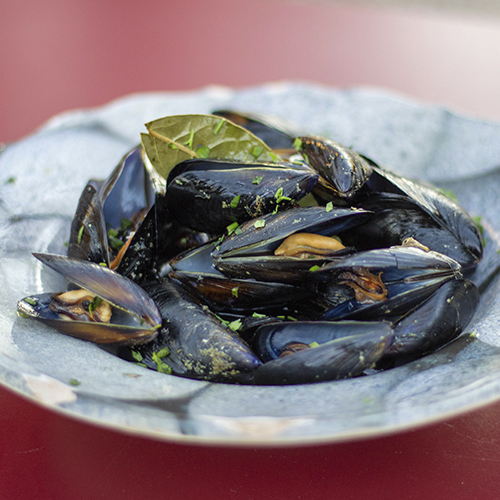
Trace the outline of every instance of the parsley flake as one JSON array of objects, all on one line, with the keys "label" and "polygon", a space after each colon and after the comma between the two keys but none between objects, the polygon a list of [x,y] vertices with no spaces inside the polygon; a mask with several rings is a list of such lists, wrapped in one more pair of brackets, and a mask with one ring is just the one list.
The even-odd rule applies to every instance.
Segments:
[{"label": "parsley flake", "polygon": [[140,352],[131,350],[132,357],[138,362],[141,362],[143,359],[143,357],[141,353]]},{"label": "parsley flake", "polygon": [[208,158],[210,154],[211,149],[207,146],[204,146],[200,145],[197,150],[196,152],[199,157],[202,158]]},{"label": "parsley flake", "polygon": [[226,227],[228,234],[229,235],[230,235],[234,232],[235,232],[239,225],[238,222],[233,222],[233,223],[229,225]]},{"label": "parsley flake", "polygon": [[233,321],[228,324],[228,326],[232,331],[236,332],[241,328],[242,324],[242,323],[241,319],[236,319],[238,320]]},{"label": "parsley flake", "polygon": [[266,316],[265,314],[261,314],[256,312],[255,311],[252,315],[253,318],[262,319],[260,318],[265,318]]},{"label": "parsley flake", "polygon": [[231,208],[237,208],[238,205],[240,200],[240,195],[237,195],[231,200],[230,205]]},{"label": "parsley flake", "polygon": [[256,160],[262,153],[263,151],[263,148],[259,146],[256,146],[252,149],[251,154]]},{"label": "parsley flake", "polygon": [[84,226],[82,225],[79,230],[77,239],[77,243],[80,244],[81,244],[82,239],[84,230]]}]

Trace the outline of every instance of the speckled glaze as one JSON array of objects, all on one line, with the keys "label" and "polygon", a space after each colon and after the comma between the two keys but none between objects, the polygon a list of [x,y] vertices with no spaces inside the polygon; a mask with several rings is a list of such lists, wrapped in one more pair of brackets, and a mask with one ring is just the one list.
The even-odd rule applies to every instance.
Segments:
[{"label": "speckled glaze", "polygon": [[[281,83],[240,90],[212,87],[198,92],[139,94],[126,97],[97,109],[74,111],[55,117],[32,136],[7,146],[0,156],[0,271],[3,285],[0,289],[0,383],[65,415],[127,432],[175,441],[253,446],[322,443],[390,433],[441,419],[500,399],[500,280],[496,274],[500,265],[499,245],[500,221],[500,124],[480,122],[455,115],[445,110],[404,101],[383,91],[359,89],[339,90],[298,83]],[[80,192],[89,178],[105,178],[127,150],[137,144],[145,123],[165,115],[184,113],[206,113],[218,108],[267,113],[297,124],[307,133],[324,135],[343,143],[406,176],[424,179],[454,192],[462,206],[473,216],[481,215],[486,239],[485,256],[473,278],[483,293],[476,316],[465,332],[455,341],[423,359],[389,371],[355,379],[308,385],[273,387],[224,385],[184,379],[150,371],[117,358],[93,344],[64,336],[39,323],[16,317],[16,302],[25,295],[63,289],[64,280],[35,260],[30,252],[65,253],[70,224]]]}]

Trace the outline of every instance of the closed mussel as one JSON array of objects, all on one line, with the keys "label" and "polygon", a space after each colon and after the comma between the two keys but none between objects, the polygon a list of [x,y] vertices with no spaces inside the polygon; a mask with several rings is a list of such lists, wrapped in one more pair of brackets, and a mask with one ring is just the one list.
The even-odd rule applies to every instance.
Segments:
[{"label": "closed mussel", "polygon": [[182,285],[170,280],[162,280],[143,285],[146,291],[158,306],[161,313],[163,325],[155,341],[137,349],[136,353],[129,353],[136,361],[140,355],[140,361],[151,369],[195,379],[230,382],[245,382],[247,376],[262,364],[247,345],[204,305],[199,303]]},{"label": "closed mussel", "polygon": [[289,164],[266,164],[238,163],[209,159],[194,159],[180,163],[172,170],[167,181],[167,206],[169,211],[178,222],[192,229],[217,235],[225,232],[227,226],[236,222],[240,223],[276,210],[283,210],[294,204],[313,189],[317,182],[317,174],[299,165]]},{"label": "closed mussel", "polygon": [[309,165],[321,175],[317,186],[314,191],[315,196],[322,202],[326,203],[332,201],[336,204],[343,205],[349,205],[372,173],[372,169],[366,160],[353,150],[335,141],[319,137],[299,137],[295,144],[300,153],[306,157]]}]

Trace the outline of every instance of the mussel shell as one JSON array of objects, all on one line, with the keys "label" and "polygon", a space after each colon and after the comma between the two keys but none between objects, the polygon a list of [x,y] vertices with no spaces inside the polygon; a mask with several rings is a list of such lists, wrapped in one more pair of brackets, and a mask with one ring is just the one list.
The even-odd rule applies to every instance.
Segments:
[{"label": "mussel shell", "polygon": [[216,276],[189,275],[171,272],[168,277],[178,280],[190,288],[215,311],[247,312],[274,310],[291,302],[307,298],[313,295],[313,290],[309,287],[302,287],[276,282],[263,282],[254,280],[232,279]]},{"label": "mussel shell", "polygon": [[315,289],[311,286],[295,286],[277,282],[261,281],[246,279],[232,279],[224,275],[213,266],[212,252],[215,247],[216,243],[209,243],[178,256],[169,263],[172,269],[169,276],[180,281],[211,306],[213,310],[219,311],[247,312],[260,311],[269,309],[273,310],[290,302],[310,297]]},{"label": "mussel shell", "polygon": [[[358,227],[343,236],[346,241],[360,249],[379,248],[400,244],[406,239],[411,237],[432,250],[446,255],[459,262],[465,270],[476,266],[482,256],[482,244],[476,226],[472,221],[468,222],[463,215],[455,211],[456,219],[452,221],[454,226],[445,223],[441,218],[434,215],[414,200],[406,196],[390,193],[372,193],[358,202],[360,207],[373,211],[374,215],[369,224]],[[447,212],[451,220],[450,211],[455,209],[452,207],[441,207],[441,213]]]},{"label": "mussel shell", "polygon": [[84,189],[80,197],[71,227],[67,253],[68,257],[99,263],[109,264],[109,252],[106,225],[103,210],[102,202],[99,190],[100,183],[95,181],[90,181]]},{"label": "mussel shell", "polygon": [[[455,241],[451,244],[454,248],[459,244],[462,248],[454,251],[466,253],[462,258],[458,253],[450,256],[460,262],[464,268],[473,267],[481,260],[483,249],[481,234],[477,226],[472,219],[459,205],[435,188],[400,176],[386,169],[373,165],[373,171],[369,179],[363,188],[361,192],[391,193],[408,197],[423,210],[427,212],[440,226],[444,226],[451,234]],[[429,237],[429,244],[433,238]]]},{"label": "mussel shell", "polygon": [[34,253],[33,255],[44,264],[62,275],[69,281],[96,294],[116,307],[127,311],[143,320],[153,327],[158,327],[161,323],[161,315],[153,300],[148,296],[144,290],[131,280],[106,267],[90,262],[67,258],[59,255]]},{"label": "mussel shell", "polygon": [[331,236],[366,220],[371,216],[370,212],[355,209],[337,208],[329,210],[324,207],[299,207],[275,214],[269,214],[240,226],[238,234],[234,233],[222,241],[216,248],[213,253],[215,267],[227,276],[241,278],[250,278],[262,281],[277,281],[287,283],[298,283],[315,282],[319,276],[312,272],[329,261],[339,259],[345,252],[343,251],[336,255],[325,257],[321,256],[310,259],[284,256],[275,256],[274,252],[284,239],[297,232],[306,232]]},{"label": "mussel shell", "polygon": [[155,274],[154,267],[156,263],[158,250],[158,244],[157,227],[156,223],[157,219],[157,204],[154,204],[150,209],[143,220],[138,229],[132,237],[125,252],[115,270],[120,274],[128,278],[137,283],[151,280]]},{"label": "mussel shell", "polygon": [[247,164],[208,159],[194,159],[180,163],[172,170],[167,181],[167,206],[173,218],[181,224],[194,230],[217,234],[225,232],[227,226],[235,222],[241,223],[245,221],[271,212],[277,208],[277,192],[281,192],[279,207],[283,210],[295,203],[312,190],[317,182],[318,177],[316,173],[290,164]]},{"label": "mussel shell", "polygon": [[292,344],[299,343],[309,345],[316,343],[320,344],[347,337],[363,335],[376,329],[382,335],[390,331],[390,323],[383,323],[381,326],[374,322],[369,323],[360,321],[340,321],[336,322],[326,321],[280,321],[282,322],[268,323],[259,327],[255,333],[254,346],[257,353],[264,362],[279,358],[287,347]]},{"label": "mussel shell", "polygon": [[223,258],[247,255],[267,255],[272,254],[285,238],[295,233],[304,232],[332,236],[358,225],[370,218],[371,212],[359,209],[343,208],[336,207],[332,209],[316,206],[318,207],[300,207],[273,214],[267,214],[262,217],[249,221],[239,227],[237,231],[228,236],[218,245],[213,254],[215,258],[219,257]]},{"label": "mussel shell", "polygon": [[362,320],[371,320],[379,318],[392,319],[406,313],[434,293],[441,285],[450,280],[461,277],[459,264],[445,255],[411,246],[398,246],[390,248],[360,252],[337,261],[328,263],[316,272],[326,283],[330,282],[337,283],[339,274],[346,270],[359,268],[366,270],[376,276],[380,274],[381,279],[387,290],[387,300],[363,303],[353,299],[347,300],[323,313],[321,318],[325,320],[353,319]]},{"label": "mussel shell", "polygon": [[[388,323],[366,323],[366,333],[359,335],[348,336],[327,342],[316,347],[304,349],[282,357],[267,362],[254,371],[254,380],[255,384],[273,385],[309,383],[353,377],[360,375],[366,369],[371,367],[383,354],[392,341],[392,329]],[[335,328],[333,322],[331,328]]]},{"label": "mussel shell", "polygon": [[125,155],[100,189],[105,219],[109,227],[115,228],[120,227],[121,219],[132,219],[133,216],[145,208],[149,209],[153,204],[155,200],[155,195],[153,187],[143,162],[142,153],[142,146],[137,146]]},{"label": "mussel shell", "polygon": [[352,200],[371,174],[372,170],[367,161],[353,150],[335,141],[319,137],[299,137],[301,144],[300,152],[306,156],[311,167],[319,173],[321,177],[315,192],[323,202],[334,201],[339,204],[347,204]]},{"label": "mussel shell", "polygon": [[71,228],[67,255],[71,258],[75,258],[110,265],[110,256],[108,240],[108,227],[119,229],[122,219],[130,219],[142,210],[150,208],[154,202],[154,193],[152,184],[146,171],[142,159],[142,152],[140,147],[136,147],[125,155],[105,181],[99,181],[91,180],[84,189],[80,198]]},{"label": "mussel shell", "polygon": [[179,283],[167,279],[144,285],[145,289],[159,307],[163,320],[163,326],[156,340],[140,349],[143,361],[149,368],[158,369],[151,354],[168,348],[169,354],[162,359],[171,369],[173,374],[185,377],[205,380],[231,382],[244,381],[246,376],[260,366],[261,362],[244,342],[203,305],[198,303],[194,297]]},{"label": "mussel shell", "polygon": [[394,328],[394,340],[381,361],[381,365],[391,359],[399,363],[396,358],[405,359],[419,357],[429,353],[454,339],[467,327],[473,316],[479,302],[479,293],[475,285],[467,279],[456,279],[443,284],[435,293],[416,309],[397,322]]},{"label": "mussel shell", "polygon": [[27,316],[55,329],[60,332],[73,337],[99,344],[110,344],[126,346],[133,346],[149,342],[155,339],[159,332],[158,328],[145,327],[139,321],[133,322],[130,318],[116,310],[113,311],[112,323],[104,323],[70,320],[63,319],[48,307],[53,300],[52,294],[46,293],[27,297],[18,302],[17,308],[20,315]]}]

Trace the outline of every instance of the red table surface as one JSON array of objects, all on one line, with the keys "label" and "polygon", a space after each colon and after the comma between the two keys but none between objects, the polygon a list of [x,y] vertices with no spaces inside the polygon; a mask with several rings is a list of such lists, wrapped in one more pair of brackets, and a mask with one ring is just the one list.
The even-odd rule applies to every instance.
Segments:
[{"label": "red table surface", "polygon": [[[11,142],[28,134],[52,115],[67,109],[100,105],[123,95],[139,91],[196,89],[211,84],[245,86],[279,80],[306,80],[339,87],[363,85],[381,86],[428,103],[440,104],[473,116],[500,120],[500,65],[500,19],[487,19],[458,13],[380,9],[342,4],[281,1],[217,0],[213,2],[182,1],[116,2],[109,0],[19,0],[15,2],[3,1],[0,18],[0,142]],[[500,498],[500,402],[430,426],[380,438],[320,446],[281,448],[231,448],[173,444],[127,435],[60,416],[0,387],[0,499],[49,498],[53,499],[204,498],[280,499],[369,498],[428,498],[481,499]]]}]

